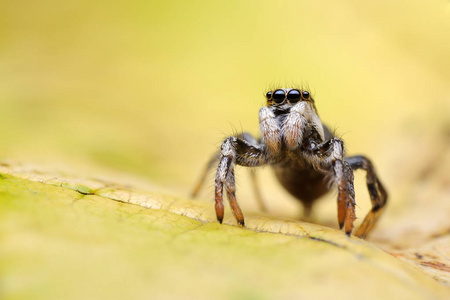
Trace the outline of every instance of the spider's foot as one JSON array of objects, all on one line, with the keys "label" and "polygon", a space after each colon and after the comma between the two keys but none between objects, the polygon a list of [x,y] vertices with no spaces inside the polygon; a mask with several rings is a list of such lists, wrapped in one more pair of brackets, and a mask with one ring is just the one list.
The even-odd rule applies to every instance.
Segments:
[{"label": "spider's foot", "polygon": [[216,213],[216,217],[220,224],[222,224],[224,216],[224,207],[222,202],[216,202],[215,207]]}]

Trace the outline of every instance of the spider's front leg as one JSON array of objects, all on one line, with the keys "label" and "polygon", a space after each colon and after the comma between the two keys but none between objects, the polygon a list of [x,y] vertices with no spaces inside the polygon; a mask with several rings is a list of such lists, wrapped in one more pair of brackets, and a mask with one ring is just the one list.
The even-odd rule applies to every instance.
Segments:
[{"label": "spider's front leg", "polygon": [[[345,233],[349,236],[351,235],[354,226],[353,224],[356,219],[355,210],[356,203],[355,202],[354,179],[353,171],[348,163],[343,160],[343,156],[338,158],[333,158],[332,163],[335,176],[335,181],[337,185],[338,189],[338,221],[340,229],[344,228]],[[342,146],[342,141],[338,140]],[[343,149],[343,146],[338,148]]]},{"label": "spider's front leg", "polygon": [[337,138],[331,138],[329,142],[331,153],[328,159],[331,163],[333,170],[335,183],[338,189],[338,197],[337,201],[338,205],[338,221],[340,229],[344,228],[345,233],[350,236],[353,229],[353,224],[356,219],[355,210],[356,203],[355,202],[354,179],[353,171],[349,163],[344,160],[344,145],[343,141]]},{"label": "spider's front leg", "polygon": [[268,160],[267,150],[266,152],[264,145],[252,144],[245,140],[237,137],[232,136],[225,139],[221,146],[220,155],[220,159],[215,179],[215,208],[217,219],[221,224],[224,216],[223,193],[224,185],[229,202],[234,215],[237,221],[240,225],[244,226],[244,217],[236,199],[236,194],[234,167],[237,164],[243,166],[252,167],[264,165]]},{"label": "spider's front leg", "polygon": [[[212,169],[216,167],[221,157],[221,151],[219,150],[211,157],[206,166],[199,180],[195,186],[191,194],[191,197],[196,198],[199,193],[201,189],[206,181],[209,173]],[[251,181],[255,195],[257,201],[259,206],[262,211],[267,211],[267,209],[262,198],[262,197],[256,175],[256,171],[253,169],[251,169],[250,172]],[[237,136],[238,139],[242,139],[246,141],[252,145],[258,145],[261,143],[252,136],[252,135],[246,132],[243,132]]]},{"label": "spider's front leg", "polygon": [[224,215],[223,194],[223,187],[225,187],[232,211],[238,223],[244,226],[244,218],[241,210],[237,202],[235,193],[236,191],[235,184],[234,165],[237,164],[242,166],[253,167],[260,166],[272,162],[273,158],[280,150],[280,143],[281,139],[279,127],[276,122],[274,113],[266,107],[262,107],[259,112],[260,130],[263,137],[263,143],[259,143],[247,137],[229,137],[222,143],[220,151],[220,159],[215,179],[215,208],[218,221],[222,223]]},{"label": "spider's front leg", "polygon": [[340,229],[344,228],[345,234],[350,235],[353,229],[353,224],[356,218],[355,213],[355,198],[353,170],[348,162],[344,160],[344,142],[338,138],[334,137],[316,146],[311,150],[306,152],[306,158],[318,169],[327,169],[333,173],[334,183],[337,187],[338,191],[337,205],[338,203],[338,221]]}]

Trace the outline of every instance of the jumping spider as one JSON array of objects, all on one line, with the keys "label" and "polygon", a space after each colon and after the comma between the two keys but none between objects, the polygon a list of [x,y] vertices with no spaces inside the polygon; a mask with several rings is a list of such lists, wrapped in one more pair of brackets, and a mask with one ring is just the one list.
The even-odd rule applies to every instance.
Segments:
[{"label": "jumping spider", "polygon": [[[305,214],[309,215],[314,201],[331,190],[333,186],[337,186],[338,194],[337,198],[338,218],[339,227],[348,235],[352,234],[353,225],[355,218],[355,199],[353,170],[362,169],[366,170],[366,181],[372,204],[372,208],[357,231],[356,236],[364,238],[371,230],[380,216],[387,201],[387,193],[377,176],[370,160],[363,156],[344,157],[344,144],[342,140],[334,136],[326,126],[321,123],[314,101],[309,91],[289,88],[270,91],[266,94],[267,106],[262,107],[259,112],[259,121],[262,138],[257,140],[247,133],[228,137],[224,140],[218,153],[210,160],[200,181],[193,192],[193,196],[197,195],[204,181],[209,170],[218,163],[215,181],[215,208],[217,219],[221,224],[224,216],[223,195],[223,189],[224,185],[232,210],[237,221],[240,225],[244,226],[244,217],[235,197],[235,179],[234,168],[235,164],[247,167],[257,167],[265,165],[271,165],[278,180],[285,189],[301,201],[305,209]],[[251,176],[259,201],[260,199],[255,177]]]}]

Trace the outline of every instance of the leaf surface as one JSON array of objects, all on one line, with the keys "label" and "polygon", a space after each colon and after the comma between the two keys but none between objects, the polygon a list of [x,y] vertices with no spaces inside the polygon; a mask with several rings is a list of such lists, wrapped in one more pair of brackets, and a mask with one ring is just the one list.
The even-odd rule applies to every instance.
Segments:
[{"label": "leaf surface", "polygon": [[1,248],[0,253],[2,292],[5,299],[59,299],[182,298],[187,295],[193,298],[216,299],[331,298],[364,297],[365,299],[398,298],[418,299],[445,298],[450,295],[449,290],[428,276],[367,242],[356,238],[349,238],[340,231],[299,221],[279,220],[258,215],[248,216],[246,229],[236,226],[231,218],[226,219],[223,226],[214,221],[213,207],[210,202],[136,190],[105,182],[39,174],[14,170],[8,167],[2,167],[0,185]]}]

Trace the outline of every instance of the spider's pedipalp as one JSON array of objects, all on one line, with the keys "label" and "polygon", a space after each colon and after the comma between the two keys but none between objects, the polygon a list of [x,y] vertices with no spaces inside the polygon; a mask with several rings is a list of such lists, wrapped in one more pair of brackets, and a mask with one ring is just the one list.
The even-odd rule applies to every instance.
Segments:
[{"label": "spider's pedipalp", "polygon": [[275,115],[273,111],[272,111],[267,107],[262,107],[259,112],[260,131],[261,131],[264,143],[266,144],[268,149],[272,155],[276,155],[280,151],[281,145],[281,136],[280,129],[275,119]]},{"label": "spider's pedipalp", "polygon": [[311,107],[312,112],[311,121],[311,125],[316,131],[319,135],[322,142],[325,141],[325,136],[323,126],[321,121],[317,113],[313,107]]},{"label": "spider's pedipalp", "polygon": [[296,149],[302,141],[303,137],[303,131],[306,124],[307,113],[306,113],[308,105],[306,102],[300,102],[291,108],[290,112],[286,119],[284,123],[284,138],[286,143],[288,147],[292,150]]},{"label": "spider's pedipalp", "polygon": [[323,126],[318,116],[310,102],[303,101],[294,105],[291,109],[288,115],[285,120],[283,129],[285,141],[290,150],[294,150],[302,143],[304,131],[308,125],[312,127],[319,135],[320,139],[320,143],[324,141],[324,133]]}]

